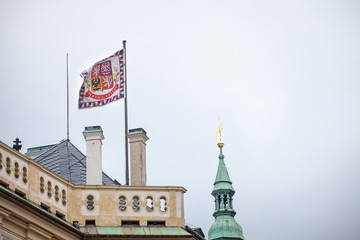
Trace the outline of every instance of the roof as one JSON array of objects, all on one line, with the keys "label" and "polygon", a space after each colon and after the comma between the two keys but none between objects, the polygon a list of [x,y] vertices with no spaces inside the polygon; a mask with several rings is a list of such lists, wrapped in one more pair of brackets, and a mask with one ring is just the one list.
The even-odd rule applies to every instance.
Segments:
[{"label": "roof", "polygon": [[162,237],[160,238],[167,237],[192,237],[192,234],[183,229],[179,227],[123,227],[119,226],[107,227],[92,225],[88,226],[82,227],[81,226],[80,231],[89,236],[95,236],[99,235],[104,236],[131,236],[154,237]]},{"label": "roof", "polygon": [[53,145],[48,145],[36,147],[30,148],[27,149],[27,153],[26,154],[37,152],[44,152],[55,146],[57,144],[51,144]]},{"label": "roof", "polygon": [[[220,148],[219,162],[217,172],[216,179],[214,184],[214,188],[212,194],[215,198],[215,211],[213,215],[215,217],[215,221],[212,225],[208,232],[208,240],[235,239],[244,240],[242,229],[242,227],[235,221],[234,217],[236,213],[233,208],[232,197],[235,193],[224,161],[224,156],[222,152],[222,148]],[[222,194],[220,198],[216,197],[219,192]]]},{"label": "roof", "polygon": [[223,190],[228,189],[232,191],[234,191],[233,186],[232,188],[232,183],[229,176],[224,160],[224,156],[222,153],[221,149],[220,148],[219,162],[216,177],[215,181],[214,186],[213,192],[220,190]]},{"label": "roof", "polygon": [[[74,184],[82,185],[86,185],[86,156],[77,149],[69,140],[64,140],[59,143],[55,145],[51,145],[46,151],[34,158],[34,160],[61,177],[70,182]],[[113,180],[107,175],[103,171],[102,176],[102,185],[119,185],[119,182]]]},{"label": "roof", "polygon": [[227,239],[240,240],[244,240],[243,231],[241,225],[236,222],[232,216],[228,215],[222,215],[217,217],[215,222],[212,225],[208,232],[208,239],[211,240]]}]

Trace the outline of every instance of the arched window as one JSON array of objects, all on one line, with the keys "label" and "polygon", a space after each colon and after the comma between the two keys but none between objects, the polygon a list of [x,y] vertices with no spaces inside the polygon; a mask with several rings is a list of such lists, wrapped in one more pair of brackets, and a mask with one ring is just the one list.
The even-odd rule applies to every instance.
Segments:
[{"label": "arched window", "polygon": [[166,198],[165,197],[161,197],[160,200],[160,211],[164,212],[167,210],[166,203],[167,205]]},{"label": "arched window", "polygon": [[221,208],[221,198],[219,194],[217,195],[216,196],[216,206],[217,208],[216,207],[217,210]]},{"label": "arched window", "polygon": [[87,198],[87,209],[89,210],[93,210],[94,208],[94,199],[92,195],[89,195]]},{"label": "arched window", "polygon": [[140,208],[139,203],[139,197],[135,196],[133,199],[133,208],[135,211],[139,211]]},{"label": "arched window", "polygon": [[7,158],[6,161],[6,171],[9,175],[11,172],[11,162],[9,158]]},{"label": "arched window", "polygon": [[216,194],[214,195],[215,201],[214,200],[215,206],[215,211],[219,210],[218,209],[218,200],[216,199],[218,199]]},{"label": "arched window", "polygon": [[228,195],[226,194],[224,194],[224,208],[227,209],[228,207]]},{"label": "arched window", "polygon": [[19,177],[19,165],[16,161],[15,164],[15,172],[14,170],[15,174],[14,174],[16,179],[20,178]]},{"label": "arched window", "polygon": [[44,178],[42,177],[40,177],[40,189],[41,193],[44,193],[45,189],[44,191]]},{"label": "arched window", "polygon": [[23,167],[23,182],[26,183],[27,183],[27,168],[25,167]]},{"label": "arched window", "polygon": [[120,196],[119,199],[119,208],[121,211],[125,211],[126,209],[126,200],[125,196]]},{"label": "arched window", "polygon": [[47,186],[48,197],[51,197],[52,195],[52,185],[50,181],[48,181]]},{"label": "arched window", "polygon": [[151,212],[152,210],[153,212],[153,198],[150,196],[149,195],[146,199],[147,208],[146,206],[147,211]]},{"label": "arched window", "polygon": [[62,203],[65,207],[66,203],[66,191],[64,190],[62,190]]}]

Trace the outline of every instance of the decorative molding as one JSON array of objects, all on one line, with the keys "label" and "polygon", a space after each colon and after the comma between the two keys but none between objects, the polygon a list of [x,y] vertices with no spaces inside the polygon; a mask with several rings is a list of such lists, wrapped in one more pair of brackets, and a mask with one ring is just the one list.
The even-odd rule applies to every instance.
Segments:
[{"label": "decorative molding", "polygon": [[11,213],[11,212],[7,210],[0,206],[0,227],[3,223],[3,219],[8,217]]},{"label": "decorative molding", "polygon": [[31,223],[29,223],[27,228],[26,231],[27,236],[31,235],[31,231],[38,234],[39,235],[40,235],[45,238],[51,240],[53,237],[54,236],[50,233],[42,229]]}]

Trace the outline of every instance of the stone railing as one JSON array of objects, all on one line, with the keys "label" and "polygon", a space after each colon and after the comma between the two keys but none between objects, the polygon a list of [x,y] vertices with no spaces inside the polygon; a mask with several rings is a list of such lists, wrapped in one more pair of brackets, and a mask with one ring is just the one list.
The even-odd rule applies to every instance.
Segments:
[{"label": "stone railing", "polygon": [[66,216],[67,210],[67,192],[70,184],[65,180],[56,175],[31,159],[18,152],[6,145],[0,142],[0,184],[12,190],[17,194],[37,204],[43,208],[63,217]]},{"label": "stone railing", "polygon": [[0,180],[2,184],[9,187],[15,191],[19,194],[25,194],[28,190],[29,186],[28,179],[28,171],[29,167],[28,162],[11,153],[10,154],[5,151],[0,151]]},{"label": "stone railing", "polygon": [[68,219],[76,219],[77,216],[84,216],[78,220],[80,225],[85,225],[87,221],[95,221],[96,224],[105,226],[110,224],[121,225],[134,225],[145,226],[153,224],[157,224],[169,226],[184,226],[183,205],[183,195],[186,190],[181,187],[156,187],[144,186],[140,187],[132,186],[74,186],[71,200],[71,213]]},{"label": "stone railing", "polygon": [[29,200],[37,204],[43,208],[72,223],[76,223],[82,226],[89,224],[95,224],[101,226],[138,225],[140,226],[157,225],[174,226],[183,227],[184,223],[183,194],[187,191],[182,187],[162,187],[140,186],[116,186],[94,185],[75,185],[67,181],[45,168],[40,164],[18,152],[1,142],[0,143],[0,184],[8,188],[24,198]]}]

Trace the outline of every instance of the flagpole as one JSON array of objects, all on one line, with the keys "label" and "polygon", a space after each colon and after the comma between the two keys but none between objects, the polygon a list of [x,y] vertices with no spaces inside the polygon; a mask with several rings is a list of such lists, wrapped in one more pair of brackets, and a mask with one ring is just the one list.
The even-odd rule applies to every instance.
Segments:
[{"label": "flagpole", "polygon": [[124,67],[125,67],[124,84],[124,101],[125,119],[125,165],[126,173],[125,171],[126,177],[126,185],[129,185],[129,169],[128,150],[128,122],[127,103],[127,68],[126,49],[126,40],[123,40],[124,58],[125,62]]},{"label": "flagpole", "polygon": [[67,141],[69,141],[69,83],[68,68],[68,52],[66,55],[66,62],[67,78]]}]

